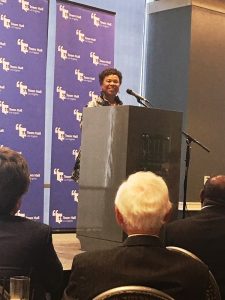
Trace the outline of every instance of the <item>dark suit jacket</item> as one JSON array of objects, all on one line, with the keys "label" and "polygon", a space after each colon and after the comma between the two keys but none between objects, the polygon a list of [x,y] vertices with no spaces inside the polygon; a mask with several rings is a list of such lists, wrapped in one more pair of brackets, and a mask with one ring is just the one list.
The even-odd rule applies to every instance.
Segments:
[{"label": "dark suit jacket", "polygon": [[197,215],[180,220],[175,221],[165,226],[164,237],[165,245],[176,246],[184,248],[192,252],[205,262],[215,277],[220,288],[222,299],[225,299],[225,206],[212,206],[207,208],[205,208]]},{"label": "dark suit jacket", "polygon": [[[49,226],[16,216],[0,216],[0,277],[9,277],[15,275],[31,275],[32,285],[38,286],[38,290],[44,290],[50,292],[54,291],[59,287],[62,277],[62,266],[53,247],[52,240],[51,231]],[[39,295],[39,300],[41,299]]]},{"label": "dark suit jacket", "polygon": [[108,289],[124,285],[139,285],[151,287],[164,291],[179,300],[196,300],[205,299],[204,294],[208,281],[208,269],[201,264],[188,257],[184,257],[179,254],[168,250],[160,244],[160,240],[156,237],[143,235],[129,236],[122,246],[106,250],[101,250],[90,252],[80,254],[74,257],[71,275],[68,285],[64,292],[63,300],[73,300],[77,299],[82,300],[90,299],[102,292]]}]

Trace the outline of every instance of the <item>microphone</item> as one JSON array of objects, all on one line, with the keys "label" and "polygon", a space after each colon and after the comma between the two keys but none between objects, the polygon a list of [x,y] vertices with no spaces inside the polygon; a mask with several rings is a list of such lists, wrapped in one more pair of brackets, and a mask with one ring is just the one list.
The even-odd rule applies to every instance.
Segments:
[{"label": "microphone", "polygon": [[[131,95],[137,98],[138,102],[147,107],[153,106],[152,105],[149,101],[149,100],[146,99],[142,96],[138,94],[132,90],[131,89],[127,89],[126,92]],[[147,103],[148,105],[145,104],[140,101],[141,100]]]}]

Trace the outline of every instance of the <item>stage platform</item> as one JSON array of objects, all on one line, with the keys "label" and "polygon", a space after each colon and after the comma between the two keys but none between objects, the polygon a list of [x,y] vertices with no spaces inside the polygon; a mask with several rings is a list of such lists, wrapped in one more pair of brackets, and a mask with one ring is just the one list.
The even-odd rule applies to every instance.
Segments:
[{"label": "stage platform", "polygon": [[71,269],[73,258],[76,255],[82,252],[79,240],[76,236],[76,233],[53,233],[52,238],[53,236],[53,244],[56,252],[63,266],[64,271],[71,270]]}]

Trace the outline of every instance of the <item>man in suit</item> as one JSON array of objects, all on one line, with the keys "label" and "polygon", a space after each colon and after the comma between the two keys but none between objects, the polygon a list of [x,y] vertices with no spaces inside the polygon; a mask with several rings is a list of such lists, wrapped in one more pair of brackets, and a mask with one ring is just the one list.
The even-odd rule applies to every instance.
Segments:
[{"label": "man in suit", "polygon": [[184,248],[190,251],[196,255],[206,263],[213,274],[220,288],[221,295],[222,299],[225,299],[225,261],[224,257],[225,251],[225,175],[220,175],[208,179],[204,186],[204,187],[200,194],[202,209],[198,214],[188,218],[175,221],[165,226],[164,233],[164,237],[165,245],[170,246],[176,246]]},{"label": "man in suit", "polygon": [[25,218],[21,217],[15,215],[21,204],[22,198],[28,189],[30,181],[28,166],[26,161],[22,155],[17,152],[6,147],[0,147],[0,246],[0,277],[8,278],[15,275],[28,275],[31,279],[31,284],[35,289],[34,299],[40,300],[45,298],[45,292],[55,292],[60,285],[62,277],[62,266],[53,247],[50,227],[44,224],[38,223]]},{"label": "man in suit", "polygon": [[63,300],[69,300],[76,299],[83,300],[90,299],[102,292],[115,287],[127,285],[138,285],[152,287],[158,289],[167,293],[177,300],[205,299],[205,292],[208,281],[208,268],[189,257],[168,250],[161,244],[158,236],[161,227],[165,222],[171,210],[171,203],[169,199],[167,186],[162,178],[150,172],[137,172],[129,177],[119,188],[115,200],[115,213],[117,221],[128,237],[121,246],[109,249],[99,250],[80,254],[74,257],[70,279],[67,287],[64,292]]}]

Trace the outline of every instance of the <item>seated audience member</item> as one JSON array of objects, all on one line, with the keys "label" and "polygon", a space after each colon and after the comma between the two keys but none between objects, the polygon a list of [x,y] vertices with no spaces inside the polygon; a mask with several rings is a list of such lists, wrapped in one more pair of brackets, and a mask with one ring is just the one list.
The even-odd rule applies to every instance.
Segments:
[{"label": "seated audience member", "polygon": [[221,295],[222,299],[225,299],[225,262],[224,258],[225,248],[225,175],[220,175],[208,179],[204,186],[204,187],[200,194],[202,209],[198,214],[188,218],[174,221],[166,225],[163,232],[165,245],[170,246],[176,246],[184,248],[190,251],[196,255],[207,264],[210,270],[213,274],[220,288]]},{"label": "seated audience member", "polygon": [[197,261],[166,249],[161,243],[158,236],[161,228],[169,214],[171,209],[171,203],[169,199],[167,186],[162,178],[150,172],[137,172],[129,177],[119,188],[115,200],[115,213],[117,221],[123,230],[128,236],[124,243],[117,247],[109,249],[92,251],[80,254],[74,257],[70,279],[67,287],[64,292],[63,300],[67,300],[78,299],[83,300],[90,299],[102,292],[112,288],[127,285],[138,285],[152,287],[158,289],[167,293],[177,300],[205,299],[205,292],[208,282],[208,268]]},{"label": "seated audience member", "polygon": [[0,278],[6,277],[8,278],[15,275],[27,275],[31,277],[31,285],[36,288],[34,296],[36,300],[40,300],[45,299],[45,292],[54,292],[60,285],[62,277],[62,266],[53,247],[50,227],[44,224],[38,223],[15,215],[21,205],[22,197],[27,191],[30,183],[29,172],[27,163],[22,155],[6,147],[0,147],[0,241],[1,245],[0,250]]}]

